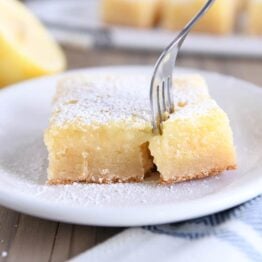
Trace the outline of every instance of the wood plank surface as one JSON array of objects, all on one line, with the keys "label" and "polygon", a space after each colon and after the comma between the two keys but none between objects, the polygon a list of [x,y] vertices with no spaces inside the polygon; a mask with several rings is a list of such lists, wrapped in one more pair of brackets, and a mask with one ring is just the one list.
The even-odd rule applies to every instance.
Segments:
[{"label": "wood plank surface", "polygon": [[[63,261],[93,247],[124,229],[119,228],[110,228],[83,226],[60,223],[44,220],[21,214],[0,206],[0,262],[35,262],[49,262],[47,261],[58,262]],[[102,49],[100,50],[77,50],[73,48],[66,47],[64,48],[68,58],[68,64],[70,69],[77,68],[101,66],[122,65],[152,65],[160,54],[156,52],[150,52]],[[244,59],[198,56],[186,56],[179,57],[178,66],[201,69],[218,72],[241,78],[262,86],[262,60],[250,59]]]}]

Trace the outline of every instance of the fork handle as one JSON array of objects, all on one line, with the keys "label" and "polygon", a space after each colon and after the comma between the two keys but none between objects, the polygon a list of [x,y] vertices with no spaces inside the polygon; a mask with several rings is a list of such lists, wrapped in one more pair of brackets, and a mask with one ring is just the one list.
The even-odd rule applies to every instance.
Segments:
[{"label": "fork handle", "polygon": [[179,49],[180,48],[188,34],[196,23],[202,18],[216,0],[208,0],[201,10],[190,20],[178,35],[170,44],[166,49],[166,51],[173,47],[174,45],[178,44]]}]

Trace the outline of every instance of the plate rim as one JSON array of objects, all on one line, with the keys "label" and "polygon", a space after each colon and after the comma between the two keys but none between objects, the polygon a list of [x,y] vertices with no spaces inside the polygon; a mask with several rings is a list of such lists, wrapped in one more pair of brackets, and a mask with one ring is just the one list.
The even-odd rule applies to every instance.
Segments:
[{"label": "plate rim", "polygon": [[[70,212],[68,212],[66,205],[35,199],[23,193],[16,193],[17,198],[13,198],[12,194],[4,190],[0,189],[0,203],[7,208],[37,217],[59,222],[72,223],[82,225],[118,227],[129,227],[149,225],[154,225],[168,223],[180,222],[210,215],[232,208],[256,197],[261,194],[262,178],[258,181],[254,181],[241,189],[244,191],[240,194],[238,189],[231,190],[233,197],[224,204],[219,197],[224,194],[224,192],[214,195],[208,195],[202,198],[194,200],[189,200],[182,204],[158,204],[151,206],[143,206],[119,207],[115,206],[111,207],[99,206],[91,206],[82,208],[70,206]],[[138,216],[134,219],[134,212],[137,213],[143,212],[143,216]],[[206,206],[201,205],[206,198],[209,202],[204,205]],[[190,212],[183,212],[188,205]],[[117,213],[121,213],[121,217],[114,216]],[[71,215],[77,212],[79,216]],[[249,189],[252,187],[252,191],[243,189]],[[21,200],[17,203],[17,199]],[[152,213],[154,213],[154,217],[152,217]],[[104,217],[106,217],[107,221],[105,221]],[[198,210],[196,212],[196,205]],[[194,215],[191,214],[195,211]]]},{"label": "plate rim", "polygon": [[[240,192],[238,187],[231,189],[232,197],[225,203],[219,199],[229,190],[226,189],[214,195],[210,194],[195,200],[189,200],[181,203],[158,204],[145,206],[140,205],[125,207],[111,206],[113,207],[97,206],[90,206],[83,208],[70,206],[69,209],[75,212],[68,212],[68,207],[64,204],[54,203],[46,200],[34,199],[33,196],[22,192],[16,192],[16,197],[10,192],[0,187],[0,204],[6,207],[20,212],[39,217],[56,221],[86,225],[123,227],[124,226],[139,226],[151,224],[160,224],[174,222],[178,222],[203,216],[219,212],[233,207],[251,199],[262,193],[262,176],[257,180],[253,180],[241,187],[242,192]],[[47,76],[21,82],[0,90],[0,97],[3,93],[12,92],[17,88],[21,89],[24,86],[48,79],[51,81],[56,81],[61,77],[74,73],[78,73],[99,71],[116,70],[116,71],[129,69],[136,70],[140,69],[153,70],[151,66],[135,65],[130,66],[126,65],[122,66],[112,66],[87,68],[71,70],[61,74],[51,76]],[[247,81],[214,72],[210,72],[203,70],[198,70],[191,68],[179,68],[178,71],[199,73],[213,77],[225,77],[225,78],[243,82],[251,88],[254,88],[262,94],[262,91],[260,87]],[[200,205],[206,198],[209,202],[204,206]],[[143,212],[143,216],[137,216],[134,220],[134,214]],[[182,212],[187,206],[189,206],[187,212]],[[115,214],[121,212],[121,217],[116,216]],[[192,204],[198,207],[192,209]],[[78,216],[72,215],[77,212]],[[252,188],[252,191],[247,189]]]}]

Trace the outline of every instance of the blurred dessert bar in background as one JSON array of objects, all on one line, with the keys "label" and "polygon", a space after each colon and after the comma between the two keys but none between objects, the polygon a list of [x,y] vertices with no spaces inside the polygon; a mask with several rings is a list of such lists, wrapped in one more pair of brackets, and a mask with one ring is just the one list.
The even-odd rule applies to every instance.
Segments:
[{"label": "blurred dessert bar in background", "polygon": [[[101,6],[102,20],[107,23],[111,24],[138,27],[153,27],[159,25],[165,29],[177,31],[182,29],[206,2],[206,0],[146,0],[142,1],[138,0],[101,0]],[[220,35],[224,35],[236,32],[255,34],[262,34],[262,0],[216,0],[212,7],[208,12],[194,28],[194,32],[208,33]],[[240,29],[238,27],[239,23],[242,25]]]},{"label": "blurred dessert bar in background", "polygon": [[247,2],[250,0],[236,0],[237,4],[236,2],[239,11],[242,11],[246,9],[247,5]]},{"label": "blurred dessert bar in background", "polygon": [[159,17],[160,13],[160,0],[128,0],[103,0],[102,3],[101,13],[104,21],[108,23],[131,26],[140,27],[151,27],[155,25]]},{"label": "blurred dessert bar in background", "polygon": [[[236,2],[231,0],[217,0],[213,5],[204,17],[197,23],[193,29],[195,31],[212,33],[219,34],[224,34],[232,32],[234,28],[236,11]],[[204,0],[190,0],[186,1],[178,0],[163,0],[162,17],[162,21],[161,23],[164,28],[175,30],[181,30],[196,14],[204,5],[208,1]]]},{"label": "blurred dessert bar in background", "polygon": [[252,34],[262,35],[262,0],[249,0],[248,5],[248,31],[251,35]]}]

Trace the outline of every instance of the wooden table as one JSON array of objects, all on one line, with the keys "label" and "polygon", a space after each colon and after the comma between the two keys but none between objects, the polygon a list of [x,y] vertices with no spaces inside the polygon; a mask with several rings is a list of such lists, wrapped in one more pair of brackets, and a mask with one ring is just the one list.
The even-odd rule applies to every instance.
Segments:
[{"label": "wooden table", "polygon": [[[111,228],[84,226],[53,222],[29,216],[1,207],[0,208],[0,262],[5,261],[33,262],[64,261],[98,244],[123,230],[123,228]],[[187,55],[179,58],[178,63],[179,66],[209,70],[235,76],[252,82],[262,86],[262,60],[213,57],[197,56],[191,56]],[[144,52],[117,50],[78,50],[67,47],[65,50],[68,57],[69,69],[74,68],[113,65],[132,64],[148,64],[152,65],[159,54],[156,52]],[[7,251],[7,256],[2,252]]]}]

